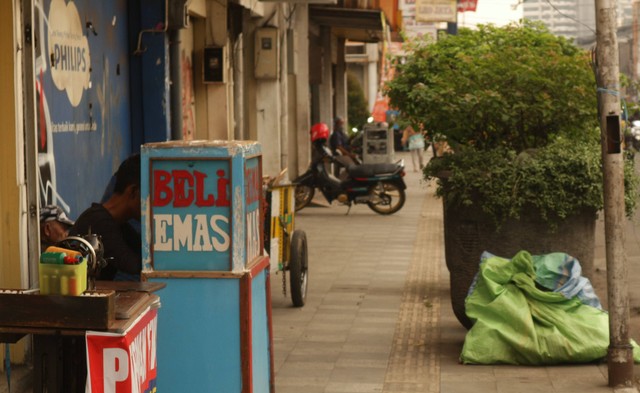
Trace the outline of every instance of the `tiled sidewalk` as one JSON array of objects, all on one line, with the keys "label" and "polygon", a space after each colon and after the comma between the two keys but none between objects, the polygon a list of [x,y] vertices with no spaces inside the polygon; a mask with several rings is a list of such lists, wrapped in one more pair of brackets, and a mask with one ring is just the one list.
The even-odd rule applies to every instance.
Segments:
[{"label": "tiled sidewalk", "polygon": [[419,174],[409,171],[406,178],[408,199],[404,209],[390,217],[378,216],[365,206],[354,206],[348,216],[344,206],[307,208],[297,214],[296,228],[305,230],[309,240],[309,284],[308,303],[301,309],[292,308],[289,298],[284,297],[278,275],[273,281],[273,300],[276,392],[281,393],[406,393],[429,392],[458,393],[609,392],[606,363],[599,364],[541,367],[460,365],[458,359],[466,331],[453,315],[449,298],[449,275],[444,260],[441,201],[433,196],[434,187],[421,182]]}]

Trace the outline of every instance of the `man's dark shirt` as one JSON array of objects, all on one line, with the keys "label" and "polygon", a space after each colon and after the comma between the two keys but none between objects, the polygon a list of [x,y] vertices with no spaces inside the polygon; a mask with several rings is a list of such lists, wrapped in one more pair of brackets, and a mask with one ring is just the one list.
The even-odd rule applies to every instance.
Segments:
[{"label": "man's dark shirt", "polygon": [[344,132],[342,128],[336,128],[330,137],[330,147],[334,156],[338,147],[341,146],[348,151],[350,151],[349,142],[347,135]]},{"label": "man's dark shirt", "polygon": [[128,223],[118,224],[109,213],[101,204],[93,203],[91,207],[84,211],[76,221],[74,226],[70,229],[69,234],[73,236],[82,236],[90,233],[100,235],[104,249],[104,256],[107,261],[107,266],[101,270],[98,280],[113,280],[118,270],[133,275],[138,275],[141,270],[141,238],[139,233]]}]

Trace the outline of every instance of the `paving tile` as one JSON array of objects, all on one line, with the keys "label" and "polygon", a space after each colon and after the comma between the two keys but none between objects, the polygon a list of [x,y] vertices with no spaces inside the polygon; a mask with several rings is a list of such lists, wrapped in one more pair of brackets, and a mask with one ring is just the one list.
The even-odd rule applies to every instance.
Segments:
[{"label": "paving tile", "polygon": [[[276,391],[280,393],[280,389],[297,389],[297,393],[307,392],[309,388],[310,389],[326,386],[329,382],[328,378],[322,377],[306,377],[302,375],[295,377],[286,377],[280,378],[277,374],[275,379],[276,387]],[[324,387],[323,390],[317,390],[321,392],[324,391]]]},{"label": "paving tile", "polygon": [[573,379],[562,382],[553,382],[552,384],[554,392],[566,392],[589,393],[596,393],[613,392],[614,390],[608,386],[606,381],[589,381],[591,380],[584,381],[580,379]]},{"label": "paving tile", "polygon": [[493,366],[481,366],[475,365],[471,366],[467,365],[456,365],[449,367],[442,367],[440,375],[441,382],[453,382],[463,380],[472,383],[483,381],[484,382],[488,382],[495,381],[497,378],[493,371]]},{"label": "paving tile", "polygon": [[344,383],[330,382],[325,389],[325,393],[378,393],[383,391],[383,384],[353,383]]},{"label": "paving tile", "polygon": [[294,379],[298,379],[302,377],[307,378],[317,378],[328,379],[332,372],[335,366],[334,362],[302,361],[297,362],[289,362],[278,371],[278,378],[283,379],[293,378]]},{"label": "paving tile", "polygon": [[388,357],[392,346],[392,342],[377,342],[373,343],[345,343],[342,348],[342,354],[356,353],[373,354],[384,354]]},{"label": "paving tile", "polygon": [[430,383],[412,382],[392,382],[390,383],[385,383],[384,385],[383,392],[388,393],[440,393],[439,385],[436,390],[430,390]]},{"label": "paving tile", "polygon": [[512,393],[516,392],[523,393],[547,393],[555,391],[549,381],[545,379],[536,381],[524,381],[508,379],[498,379],[496,382],[498,393]]},{"label": "paving tile", "polygon": [[311,342],[318,343],[342,343],[346,340],[350,333],[349,332],[335,333],[315,333],[305,332],[300,338],[300,342],[304,344]]},{"label": "paving tile", "polygon": [[385,371],[388,365],[388,354],[386,354],[380,358],[376,359],[368,357],[346,357],[341,355],[335,365],[338,368],[365,368],[369,370],[376,369],[378,374],[384,374]]},{"label": "paving tile", "polygon": [[382,386],[384,382],[385,375],[383,371],[380,367],[349,367],[351,366],[341,367],[336,365],[331,374],[331,382],[350,384],[364,384]]},{"label": "paving tile", "polygon": [[560,380],[569,378],[574,379],[574,377],[579,377],[583,380],[593,381],[594,380],[598,381],[602,380],[606,380],[606,375],[602,374],[597,364],[590,364],[586,365],[560,365],[549,367],[546,369],[551,380]]},{"label": "paving tile", "polygon": [[315,385],[309,386],[300,386],[292,385],[294,386],[289,386],[283,383],[279,383],[279,381],[276,381],[277,393],[302,393],[300,392],[309,393],[325,393],[325,388],[324,384]]},{"label": "paving tile", "polygon": [[363,344],[373,342],[391,342],[393,332],[372,331],[374,332],[358,333],[351,332],[346,339],[346,343],[353,344]]},{"label": "paving tile", "polygon": [[301,362],[313,360],[319,362],[330,362],[335,363],[340,355],[340,351],[323,351],[320,349],[309,346],[303,345],[301,349],[299,345],[286,356],[286,363],[293,362]]},{"label": "paving tile", "polygon": [[[498,392],[498,387],[496,381],[481,381],[459,380],[454,382],[455,381],[442,382],[439,392],[444,393],[470,393],[493,392]],[[516,389],[508,391],[511,393],[524,393]]]}]

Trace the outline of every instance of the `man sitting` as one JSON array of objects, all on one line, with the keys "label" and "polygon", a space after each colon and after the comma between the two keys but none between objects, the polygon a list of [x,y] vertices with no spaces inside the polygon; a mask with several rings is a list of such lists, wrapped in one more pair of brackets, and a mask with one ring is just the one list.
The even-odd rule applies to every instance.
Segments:
[{"label": "man sitting", "polygon": [[100,271],[97,280],[138,281],[141,269],[141,235],[127,222],[132,219],[140,221],[141,213],[140,188],[140,155],[136,154],[123,161],[115,175],[116,179],[113,194],[103,203],[94,203],[80,215],[75,224],[70,230],[70,234],[80,236],[90,233],[99,235],[103,244],[105,258],[108,265]]},{"label": "man sitting", "polygon": [[48,205],[40,208],[40,236],[41,252],[43,252],[50,246],[54,245],[60,241],[67,237],[69,229],[74,225],[74,221],[70,220],[65,213],[60,207],[53,205]]}]

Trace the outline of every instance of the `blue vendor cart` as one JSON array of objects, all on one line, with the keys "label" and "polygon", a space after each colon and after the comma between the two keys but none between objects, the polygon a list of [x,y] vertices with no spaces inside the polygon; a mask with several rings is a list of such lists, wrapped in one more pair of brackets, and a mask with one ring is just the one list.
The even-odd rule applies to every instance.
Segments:
[{"label": "blue vendor cart", "polygon": [[167,284],[160,294],[164,313],[159,315],[157,347],[158,355],[157,391],[180,392],[268,393],[274,392],[270,275],[270,262],[264,248],[264,207],[261,147],[259,143],[248,141],[170,141],[143,145],[141,152],[141,170],[143,254],[143,280]]}]

